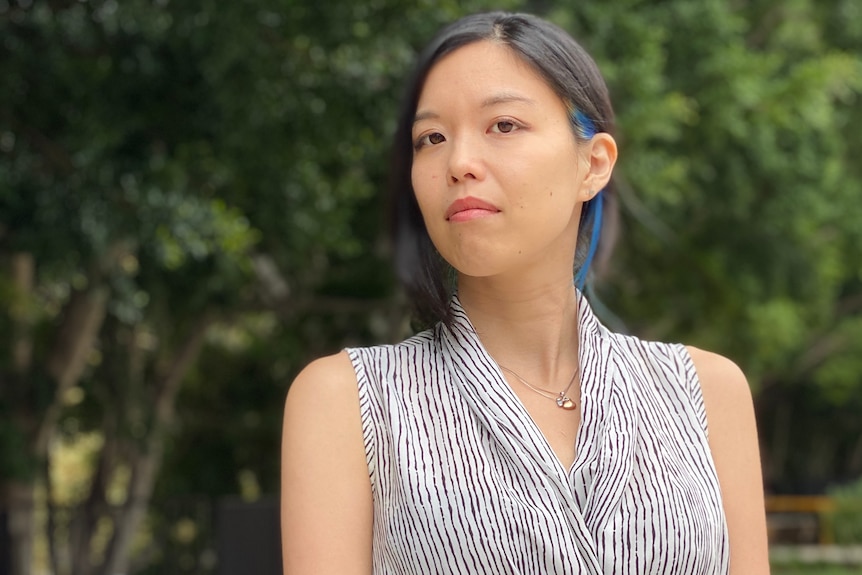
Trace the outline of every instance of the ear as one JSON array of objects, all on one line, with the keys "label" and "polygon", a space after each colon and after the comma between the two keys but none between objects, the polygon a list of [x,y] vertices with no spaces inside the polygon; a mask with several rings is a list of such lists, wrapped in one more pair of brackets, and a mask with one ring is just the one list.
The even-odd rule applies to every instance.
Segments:
[{"label": "ear", "polygon": [[582,156],[588,165],[588,172],[585,176],[579,193],[581,201],[588,201],[606,186],[610,180],[617,157],[617,146],[613,137],[606,133],[596,133],[590,141],[582,145]]}]

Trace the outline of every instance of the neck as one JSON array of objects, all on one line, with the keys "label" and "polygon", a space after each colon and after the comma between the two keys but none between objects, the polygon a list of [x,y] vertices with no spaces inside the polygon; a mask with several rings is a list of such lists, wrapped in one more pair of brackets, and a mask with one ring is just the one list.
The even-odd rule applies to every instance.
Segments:
[{"label": "neck", "polygon": [[524,282],[504,282],[483,278],[459,277],[459,298],[485,349],[498,363],[528,379],[554,387],[560,382],[567,383],[578,366],[577,295],[570,275],[539,285],[530,285]]}]

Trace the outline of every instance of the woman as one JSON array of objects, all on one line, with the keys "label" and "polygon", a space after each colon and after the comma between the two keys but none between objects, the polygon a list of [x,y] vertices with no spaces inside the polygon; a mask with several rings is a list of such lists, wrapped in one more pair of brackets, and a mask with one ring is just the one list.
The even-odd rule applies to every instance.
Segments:
[{"label": "woman", "polygon": [[282,513],[284,561],[286,574],[433,573],[768,573],[761,479],[751,396],[743,374],[730,360],[695,348],[644,341],[611,333],[596,320],[580,290],[600,235],[603,203],[617,155],[607,89],[593,61],[573,39],[556,27],[533,16],[492,13],[467,17],[444,29],[421,56],[395,139],[394,188],[399,207],[396,221],[397,259],[404,281],[418,308],[438,321],[435,327],[397,345],[347,350],[311,363],[295,380],[287,397],[284,428]]}]

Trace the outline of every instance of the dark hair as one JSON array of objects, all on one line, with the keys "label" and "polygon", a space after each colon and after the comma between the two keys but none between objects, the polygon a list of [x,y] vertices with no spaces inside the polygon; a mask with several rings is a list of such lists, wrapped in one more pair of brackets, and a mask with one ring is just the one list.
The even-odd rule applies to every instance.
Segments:
[{"label": "dark hair", "polygon": [[[509,47],[538,73],[570,108],[573,132],[580,141],[588,140],[597,132],[613,133],[614,115],[606,85],[593,59],[572,37],[559,27],[533,15],[492,12],[472,15],[460,19],[441,30],[420,55],[405,94],[393,143],[390,189],[392,200],[391,223],[397,273],[413,302],[419,321],[424,323],[449,322],[449,302],[453,284],[450,267],[437,252],[429,236],[412,187],[412,128],[419,97],[429,71],[441,58],[463,46],[480,41],[498,42]],[[610,185],[583,206],[581,215],[577,250],[574,263],[578,285],[582,288],[591,262],[597,250],[603,219],[613,215],[612,210],[603,209],[602,203],[612,199]]]}]

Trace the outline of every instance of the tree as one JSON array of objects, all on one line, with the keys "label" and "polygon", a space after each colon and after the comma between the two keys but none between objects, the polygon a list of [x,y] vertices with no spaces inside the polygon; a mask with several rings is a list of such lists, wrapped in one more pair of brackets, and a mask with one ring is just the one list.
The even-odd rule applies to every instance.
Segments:
[{"label": "tree", "polygon": [[[860,139],[849,118],[858,118],[857,98],[862,87],[862,66],[858,54],[859,31],[848,21],[834,16],[851,9],[848,3],[836,2],[832,9],[810,2],[780,3],[763,1],[746,4],[746,10],[735,10],[728,2],[658,3],[641,13],[653,24],[640,35],[626,32],[626,39],[641,38],[640,58],[634,61],[609,53],[615,90],[623,102],[620,122],[624,136],[621,190],[626,231],[606,290],[608,302],[638,333],[696,343],[728,354],[744,367],[756,391],[762,391],[759,410],[764,425],[793,386],[812,386],[836,408],[859,388],[862,316],[858,263],[862,244],[858,228],[860,181],[853,153]],[[862,473],[859,457],[854,460],[845,447],[819,469],[808,469],[808,479],[818,475],[821,486],[831,478]],[[791,461],[771,450],[767,441],[765,455],[767,479],[776,486],[792,487]],[[810,445],[812,455],[836,440],[821,436],[823,443]],[[788,433],[793,423],[786,421],[769,433]],[[846,428],[847,438],[862,433],[858,425]],[[611,50],[620,50],[620,43],[607,43]],[[662,80],[650,81],[652,69]]]},{"label": "tree", "polygon": [[[388,270],[383,229],[385,165],[400,85],[416,51],[442,23],[484,7],[481,2],[251,0],[241,3],[92,0],[0,3],[0,378],[0,490],[15,544],[15,573],[27,572],[35,486],[50,477],[49,448],[55,438],[95,430],[103,439],[90,484],[69,524],[70,536],[53,545],[55,572],[79,574],[127,571],[131,542],[152,497],[200,491],[217,497],[235,488],[237,468],[253,471],[265,492],[277,488],[275,445],[286,383],[310,357],[346,345],[398,339],[405,333],[405,310]],[[752,0],[735,5],[722,1],[511,2],[497,7],[543,12],[575,34],[595,56],[609,82],[618,114],[622,155],[618,177],[623,234],[608,274],[593,292],[633,331],[647,337],[688,341],[726,353],[744,366],[759,397],[769,475],[789,489],[814,477],[799,461],[825,451],[829,436],[813,431],[836,407],[859,395],[860,320],[860,168],[851,161],[860,151],[861,30],[854,0]],[[847,417],[835,452],[816,461],[818,480],[862,472],[859,424]],[[107,545],[90,555],[99,523],[113,525]],[[793,455],[781,447],[805,431],[807,449]],[[807,420],[793,413],[805,402],[819,406],[822,415]]]},{"label": "tree", "polygon": [[[120,4],[108,1],[4,4],[0,12],[3,37],[2,165],[0,199],[4,208],[0,249],[8,264],[5,277],[7,338],[2,411],[10,416],[1,436],[9,447],[0,477],[25,500],[3,504],[30,525],[14,535],[18,572],[28,572],[33,486],[45,474],[49,444],[63,415],[63,433],[97,429],[105,436],[89,491],[70,526],[69,548],[55,541],[54,570],[81,573],[125,571],[130,538],[140,521],[157,473],[164,439],[174,420],[172,405],[215,320],[227,325],[266,304],[285,314],[314,298],[331,258],[355,255],[360,247],[346,225],[356,202],[368,197],[384,151],[379,134],[367,129],[384,106],[374,96],[390,89],[390,74],[401,72],[410,55],[403,42],[390,51],[363,25],[370,8],[342,2],[320,7],[292,1],[221,4],[206,1],[171,4],[139,0]],[[88,555],[98,522],[106,517],[113,523],[112,536],[101,558]],[[107,504],[106,490],[123,468],[128,472],[127,494],[119,509]],[[380,6],[376,13],[392,29],[402,22],[396,6]],[[323,15],[328,37],[316,39],[306,33],[319,27]],[[70,396],[82,401],[71,410],[66,404]],[[454,3],[440,12],[440,19],[456,8]],[[355,19],[334,18],[349,12]],[[309,142],[296,135],[314,134]]]},{"label": "tree", "polygon": [[[163,435],[171,422],[173,398],[203,344],[209,322],[240,301],[251,274],[250,250],[259,238],[244,215],[217,195],[231,183],[230,166],[220,167],[210,148],[209,106],[198,97],[205,85],[199,69],[183,55],[183,34],[171,34],[170,15],[146,2],[124,4],[59,2],[4,7],[3,100],[0,113],[4,160],[0,169],[0,201],[3,219],[0,252],[8,270],[4,275],[4,347],[2,404],[4,448],[1,475],[12,544],[12,573],[30,573],[34,484],[45,474],[49,447],[70,391],[103,392],[106,408],[83,425],[103,427],[108,440],[88,497],[73,525],[67,562],[59,562],[60,549],[53,554],[55,572],[92,573],[88,552],[98,518],[114,516],[113,535],[101,566],[107,572],[124,571],[130,538],[142,516],[158,469]],[[129,496],[116,514],[105,506],[105,483],[122,464],[130,469]],[[49,83],[36,80],[42,73],[53,80]],[[100,355],[108,360],[97,366]]]}]

